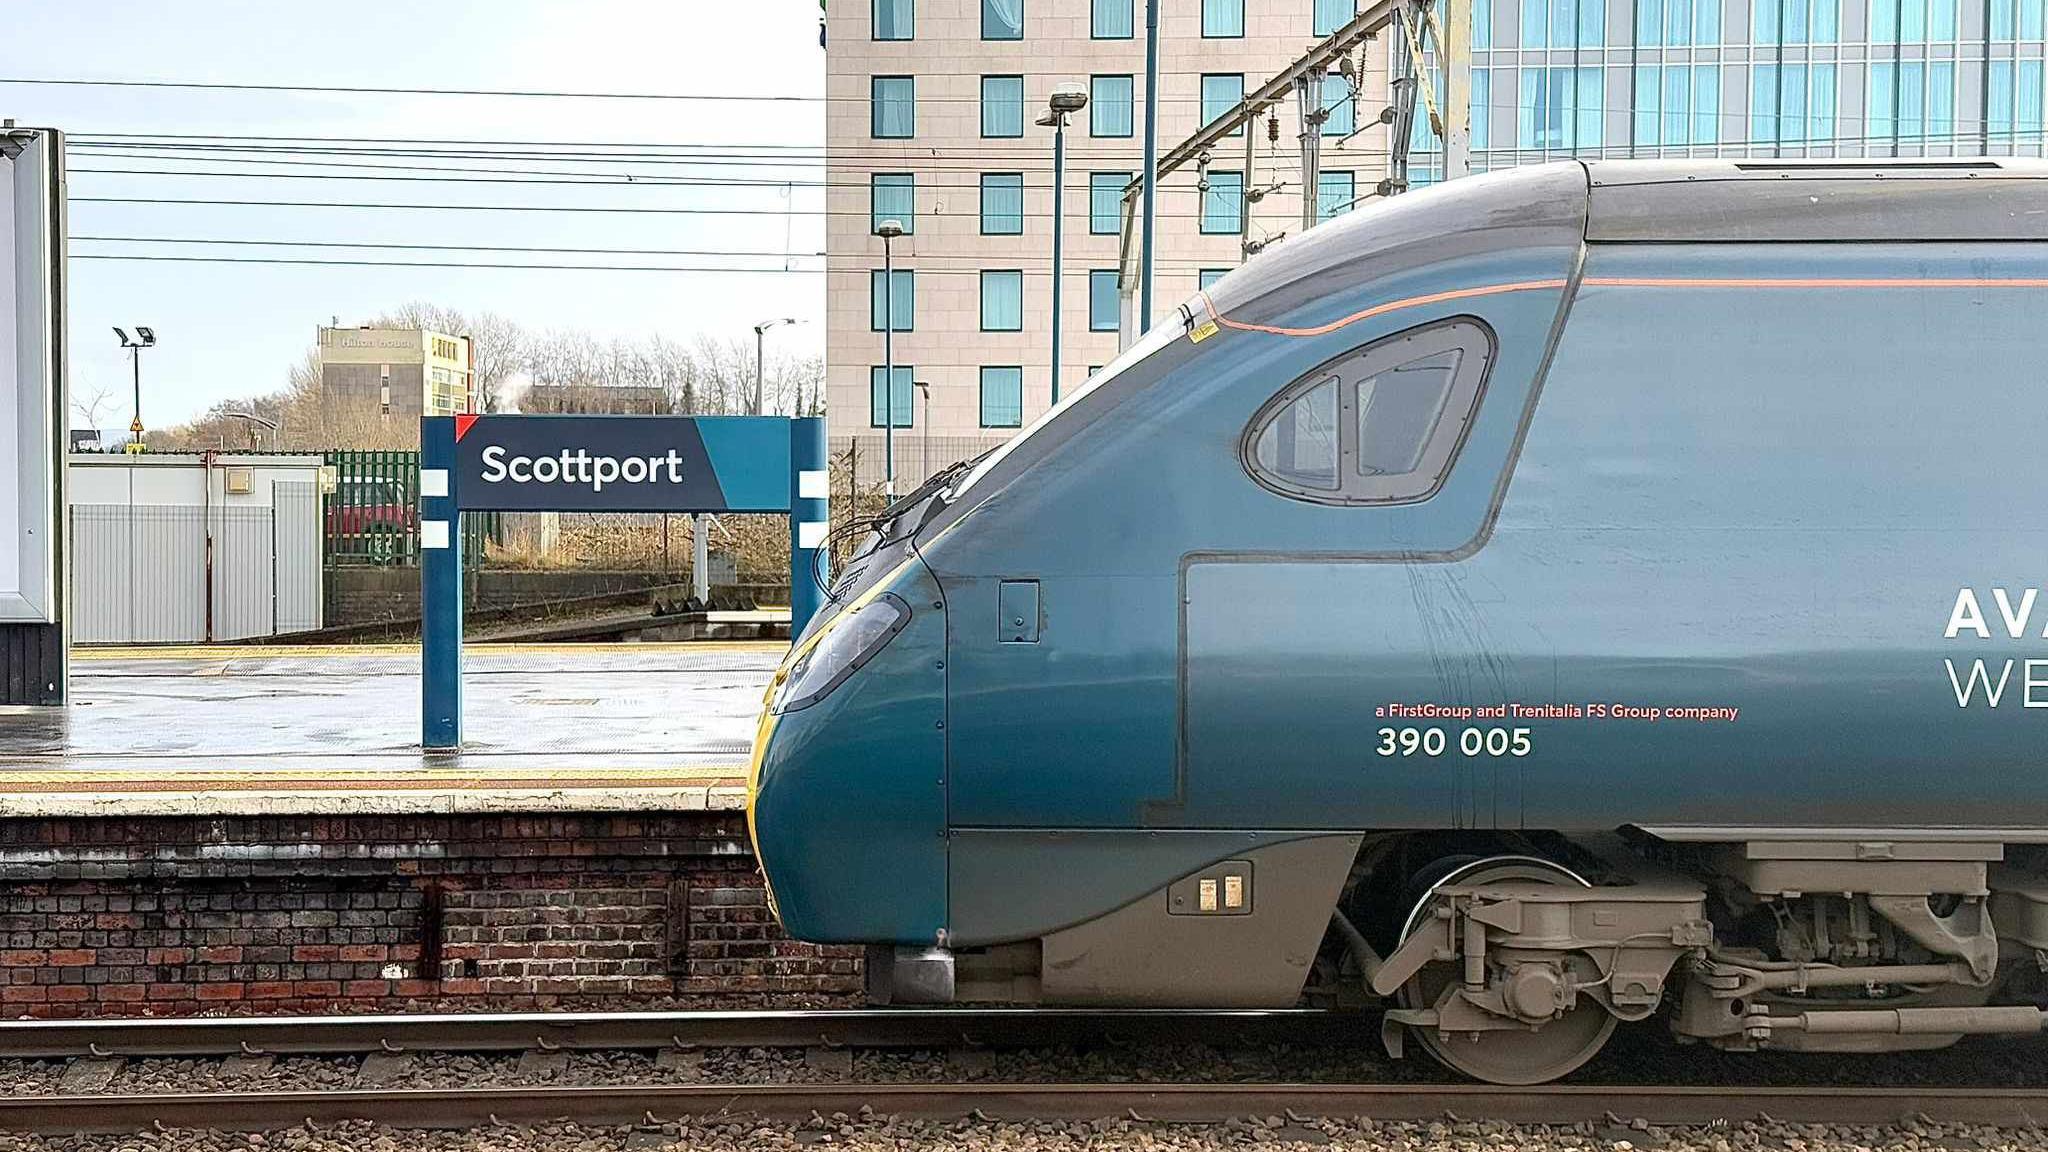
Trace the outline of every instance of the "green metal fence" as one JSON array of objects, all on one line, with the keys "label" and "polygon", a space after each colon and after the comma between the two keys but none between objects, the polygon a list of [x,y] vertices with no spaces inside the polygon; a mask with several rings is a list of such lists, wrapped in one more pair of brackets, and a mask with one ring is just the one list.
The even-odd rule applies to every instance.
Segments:
[{"label": "green metal fence", "polygon": [[[419,563],[418,500],[419,452],[415,450],[335,450],[325,453],[323,462],[335,470],[335,489],[323,499],[324,562],[328,567],[358,565],[414,567]],[[493,513],[467,513],[463,518],[465,561],[472,566],[482,562],[485,542],[494,535],[498,516]]]}]

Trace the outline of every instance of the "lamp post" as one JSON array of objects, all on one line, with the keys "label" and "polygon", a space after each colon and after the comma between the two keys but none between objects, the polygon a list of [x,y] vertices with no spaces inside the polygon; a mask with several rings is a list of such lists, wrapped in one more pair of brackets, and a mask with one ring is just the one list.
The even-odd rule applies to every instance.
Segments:
[{"label": "lamp post", "polygon": [[784,317],[771,319],[752,326],[757,339],[756,377],[752,408],[753,415],[763,415],[765,403],[764,347],[764,334],[767,329],[782,325],[794,325],[802,322],[797,318]]},{"label": "lamp post", "polygon": [[930,407],[930,385],[928,381],[916,380],[913,387],[923,396],[924,418],[921,434],[923,465],[923,480],[928,481],[932,475],[930,464],[930,432],[931,426]]},{"label": "lamp post", "polygon": [[130,427],[131,436],[130,451],[140,451],[144,429],[140,416],[139,352],[144,348],[151,347],[157,342],[153,329],[145,326],[136,326],[133,340],[120,326],[113,328],[123,347],[130,351],[133,379],[133,415]]},{"label": "lamp post", "polygon": [[896,495],[893,447],[893,432],[895,425],[893,406],[894,383],[893,342],[894,319],[893,314],[894,285],[892,240],[904,233],[901,223],[893,218],[881,222],[874,231],[883,240],[885,253],[884,304],[884,364],[883,415],[885,439],[885,499],[892,504]]},{"label": "lamp post", "polygon": [[1063,280],[1063,215],[1064,157],[1063,131],[1069,115],[1085,108],[1089,97],[1085,88],[1077,84],[1061,84],[1048,98],[1048,111],[1035,123],[1054,128],[1053,199],[1052,203],[1051,364],[1050,400],[1052,406],[1059,404],[1061,377],[1062,292]]},{"label": "lamp post", "polygon": [[[250,412],[238,411],[225,411],[222,415],[260,425],[269,429],[272,434],[272,449],[275,453],[280,447],[281,423]],[[254,448],[254,436],[252,432],[250,448]]]}]

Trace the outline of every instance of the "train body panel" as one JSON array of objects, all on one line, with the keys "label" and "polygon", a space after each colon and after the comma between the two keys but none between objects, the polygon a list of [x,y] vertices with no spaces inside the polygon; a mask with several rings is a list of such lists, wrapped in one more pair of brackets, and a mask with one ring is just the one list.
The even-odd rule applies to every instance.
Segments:
[{"label": "train body panel", "polygon": [[2048,705],[2048,513],[2040,317],[2048,311],[2048,167],[1990,161],[1886,170],[1697,162],[1564,164],[1470,179],[1361,212],[1277,247],[1198,295],[1031,430],[893,507],[781,673],[756,753],[755,836],[786,927],[803,938],[868,942],[877,986],[920,998],[1152,1004],[1291,1004],[1312,971],[1397,1000],[1391,1015],[1445,1062],[1488,1080],[1560,1076],[1673,995],[1679,1032],[1723,1047],[1904,1048],[2048,1024],[2048,1013],[2004,1003],[2016,949],[2048,949],[2048,782],[2037,728]]}]

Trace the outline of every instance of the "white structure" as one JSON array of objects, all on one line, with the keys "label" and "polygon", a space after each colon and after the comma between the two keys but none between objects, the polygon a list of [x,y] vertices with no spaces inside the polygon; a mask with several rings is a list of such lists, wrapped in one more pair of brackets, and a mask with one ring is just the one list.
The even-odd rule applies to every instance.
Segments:
[{"label": "white structure", "polygon": [[199,455],[74,455],[70,456],[73,640],[79,643],[200,642],[281,634],[321,627],[323,605],[322,562],[321,460],[318,456],[205,454]]},{"label": "white structure", "polygon": [[65,363],[64,258],[62,140],[56,131],[0,128],[0,704],[59,704],[64,695],[65,667],[63,584],[63,448],[68,400]]}]

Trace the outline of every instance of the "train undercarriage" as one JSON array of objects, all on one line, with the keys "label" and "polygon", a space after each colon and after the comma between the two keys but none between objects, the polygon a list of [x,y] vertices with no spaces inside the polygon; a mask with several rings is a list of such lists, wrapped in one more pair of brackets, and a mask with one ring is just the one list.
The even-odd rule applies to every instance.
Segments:
[{"label": "train undercarriage", "polygon": [[[1878,1052],[1941,1048],[1969,1034],[2039,1034],[2048,1019],[2048,860],[2039,847],[1929,834],[1844,834],[1827,830],[1734,839],[1673,839],[1637,831],[1612,836],[1388,834],[1315,838],[1324,858],[1348,850],[1352,862],[1333,887],[1321,887],[1316,850],[1298,841],[1225,862],[1164,891],[1168,903],[1242,889],[1248,906],[1289,905],[1240,926],[1158,911],[1147,900],[1043,939],[982,949],[882,950],[870,958],[880,999],[1252,1005],[1295,966],[1311,1001],[1333,1005],[1383,1004],[1382,1040],[1396,1057],[1411,1043],[1456,1071],[1494,1084],[1538,1084],[1567,1074],[1596,1055],[1619,1025],[1661,1016],[1680,1039],[1725,1049]],[[1315,929],[1310,908],[1324,908],[1327,929]],[[1255,874],[1265,905],[1250,905]]]}]

